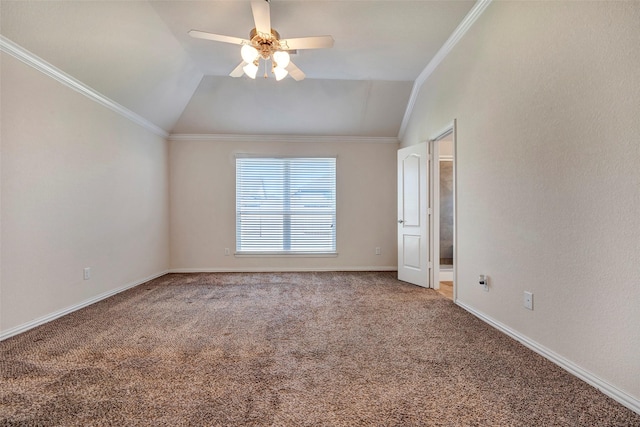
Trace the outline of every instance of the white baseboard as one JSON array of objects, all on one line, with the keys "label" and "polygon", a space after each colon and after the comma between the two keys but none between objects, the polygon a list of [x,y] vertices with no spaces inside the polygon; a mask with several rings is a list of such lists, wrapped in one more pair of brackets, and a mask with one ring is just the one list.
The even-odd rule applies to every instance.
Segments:
[{"label": "white baseboard", "polygon": [[397,271],[397,266],[370,266],[366,267],[302,267],[260,267],[238,268],[212,268],[208,267],[198,268],[175,268],[168,271],[170,273],[258,273],[263,272],[267,273],[284,272],[324,272],[328,271],[339,272],[382,271]]},{"label": "white baseboard", "polygon": [[183,268],[166,270],[138,280],[129,283],[119,288],[103,293],[74,305],[41,317],[31,321],[0,332],[0,341],[24,332],[90,305],[124,291],[169,273],[188,273],[211,272],[299,272],[322,271],[397,271],[397,266],[378,266],[374,267],[314,268],[250,268],[236,269],[214,268]]},{"label": "white baseboard", "polygon": [[632,396],[600,378],[553,351],[530,339],[516,331],[467,305],[457,300],[456,304],[467,311],[485,322],[518,341],[527,347],[594,387],[604,394],[610,397],[636,413],[640,414],[640,401]]},{"label": "white baseboard", "polygon": [[9,329],[5,331],[0,332],[0,341],[24,332],[31,329],[44,324],[85,307],[124,291],[164,275],[169,272],[166,270],[141,279],[131,282],[119,288],[105,292],[94,297],[74,305],[55,312]]}]

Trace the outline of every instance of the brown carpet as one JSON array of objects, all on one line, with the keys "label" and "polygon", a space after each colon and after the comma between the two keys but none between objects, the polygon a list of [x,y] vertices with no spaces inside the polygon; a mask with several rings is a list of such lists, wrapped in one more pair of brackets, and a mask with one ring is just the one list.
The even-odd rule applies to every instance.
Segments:
[{"label": "brown carpet", "polygon": [[640,426],[639,416],[467,313],[434,291],[399,283],[392,273],[293,273],[283,274],[170,274],[0,343],[0,426],[94,425],[247,426]]}]

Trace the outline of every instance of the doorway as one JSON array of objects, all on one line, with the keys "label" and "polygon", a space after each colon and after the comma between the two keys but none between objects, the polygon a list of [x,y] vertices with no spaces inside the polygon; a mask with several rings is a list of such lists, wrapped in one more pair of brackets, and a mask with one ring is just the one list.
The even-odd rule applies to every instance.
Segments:
[{"label": "doorway", "polygon": [[435,138],[415,145],[398,149],[398,279],[421,286],[433,288],[455,302],[457,298],[455,282],[456,260],[456,165],[455,158],[456,146],[455,121]]},{"label": "doorway", "polygon": [[433,162],[432,185],[432,204],[434,213],[432,220],[433,239],[432,243],[433,257],[433,287],[440,293],[451,300],[455,301],[455,245],[455,187],[455,122],[430,141]]}]

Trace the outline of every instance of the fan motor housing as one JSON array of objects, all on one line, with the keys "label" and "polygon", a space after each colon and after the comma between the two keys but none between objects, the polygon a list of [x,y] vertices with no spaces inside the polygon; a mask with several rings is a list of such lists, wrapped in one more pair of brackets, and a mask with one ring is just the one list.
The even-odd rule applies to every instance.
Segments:
[{"label": "fan motor housing", "polygon": [[276,30],[272,28],[271,30],[271,34],[259,33],[255,28],[251,30],[249,38],[253,47],[257,49],[263,59],[269,59],[275,51],[282,50],[279,42],[280,38],[280,34]]}]

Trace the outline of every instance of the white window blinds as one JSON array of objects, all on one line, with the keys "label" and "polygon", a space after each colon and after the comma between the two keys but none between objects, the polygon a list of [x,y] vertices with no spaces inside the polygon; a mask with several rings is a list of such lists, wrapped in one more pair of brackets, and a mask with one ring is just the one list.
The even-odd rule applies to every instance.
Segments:
[{"label": "white window blinds", "polygon": [[336,253],[336,158],[236,158],[236,249],[238,253],[300,254],[321,253]]}]

